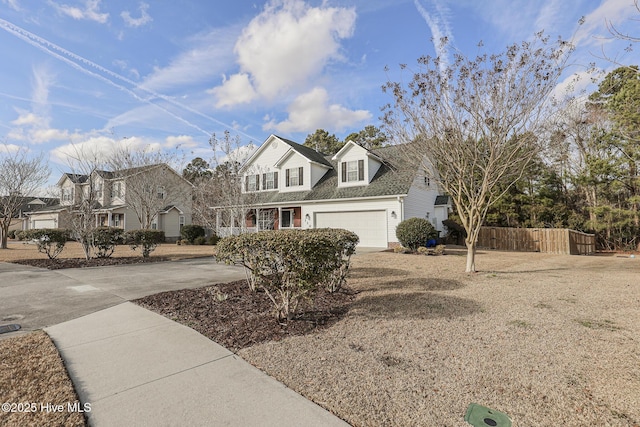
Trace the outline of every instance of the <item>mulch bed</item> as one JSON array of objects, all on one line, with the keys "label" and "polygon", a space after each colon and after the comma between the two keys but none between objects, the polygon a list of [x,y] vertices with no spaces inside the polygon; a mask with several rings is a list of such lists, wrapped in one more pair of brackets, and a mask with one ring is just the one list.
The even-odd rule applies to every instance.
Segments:
[{"label": "mulch bed", "polygon": [[72,268],[79,268],[105,266],[133,264],[147,263],[169,261],[169,257],[154,257],[144,258],[140,256],[138,257],[99,258],[93,258],[88,260],[83,258],[71,258],[49,259],[29,259],[10,261],[13,263],[49,269],[52,270]]},{"label": "mulch bed", "polygon": [[314,330],[328,327],[343,317],[348,311],[351,304],[355,299],[356,292],[346,287],[332,294],[322,289],[299,310],[299,314],[286,325],[279,324],[273,313],[273,305],[264,292],[251,292],[245,280],[209,286],[203,288],[164,292],[132,301],[144,307],[185,325],[197,331],[223,346],[234,352],[261,342],[281,340],[286,337],[305,334]]}]

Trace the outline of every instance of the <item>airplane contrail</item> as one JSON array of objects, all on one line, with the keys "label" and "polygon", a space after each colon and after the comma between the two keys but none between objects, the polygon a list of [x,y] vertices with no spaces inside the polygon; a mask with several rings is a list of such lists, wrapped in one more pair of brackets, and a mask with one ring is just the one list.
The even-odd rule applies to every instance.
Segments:
[{"label": "airplane contrail", "polygon": [[[252,140],[257,140],[257,138],[240,131],[232,126],[185,105],[167,96],[143,87],[137,83],[90,60],[72,52],[10,22],[0,18],[0,28],[21,39],[31,45],[42,50],[49,55],[66,63],[81,72],[103,81],[127,93],[139,101],[157,107],[176,119],[210,137],[211,133],[192,123],[169,110],[151,101],[154,97],[160,99],[172,105],[197,115],[240,134]],[[86,67],[90,67],[113,78],[129,84],[135,89],[150,95],[151,99],[145,99],[141,97],[131,89],[115,82],[108,78],[91,70]]]}]

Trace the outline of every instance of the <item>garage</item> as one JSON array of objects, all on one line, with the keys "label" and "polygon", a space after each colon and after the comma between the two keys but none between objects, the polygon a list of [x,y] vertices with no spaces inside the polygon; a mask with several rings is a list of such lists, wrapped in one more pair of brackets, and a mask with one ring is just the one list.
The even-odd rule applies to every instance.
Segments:
[{"label": "garage", "polygon": [[56,228],[55,221],[52,219],[47,219],[45,220],[34,220],[33,223],[33,229],[55,228]]},{"label": "garage", "polygon": [[360,237],[360,241],[359,245],[365,247],[387,247],[387,230],[386,211],[382,210],[374,211],[334,212],[320,212],[315,214],[315,228],[343,228],[354,232]]}]

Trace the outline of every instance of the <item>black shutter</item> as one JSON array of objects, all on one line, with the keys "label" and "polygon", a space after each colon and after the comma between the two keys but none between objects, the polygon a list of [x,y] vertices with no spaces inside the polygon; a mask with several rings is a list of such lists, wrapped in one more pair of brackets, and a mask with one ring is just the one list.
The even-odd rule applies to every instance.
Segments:
[{"label": "black shutter", "polygon": [[257,173],[254,177],[255,181],[255,185],[256,191],[260,190],[260,175],[258,174]]},{"label": "black shutter", "polygon": [[277,189],[278,187],[278,172],[274,172],[274,189]]},{"label": "black shutter", "polygon": [[364,179],[364,160],[358,160],[358,179],[359,181],[363,181]]},{"label": "black shutter", "polygon": [[347,181],[347,166],[346,162],[342,162],[341,165],[341,182],[343,182],[343,183]]},{"label": "black shutter", "polygon": [[289,187],[290,185],[290,170],[288,169],[286,169],[286,184],[285,182],[286,187]]},{"label": "black shutter", "polygon": [[266,188],[266,173],[263,173],[262,176],[262,189],[265,190]]},{"label": "black shutter", "polygon": [[303,185],[303,167],[299,167],[298,169],[299,181],[299,185]]},{"label": "black shutter", "polygon": [[247,176],[245,178],[245,192],[248,192],[249,190],[249,178],[251,177]]}]

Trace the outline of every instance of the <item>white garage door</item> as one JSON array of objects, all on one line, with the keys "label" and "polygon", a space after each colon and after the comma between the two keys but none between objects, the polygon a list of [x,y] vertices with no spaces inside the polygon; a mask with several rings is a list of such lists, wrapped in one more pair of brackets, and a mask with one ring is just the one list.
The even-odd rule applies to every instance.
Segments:
[{"label": "white garage door", "polygon": [[34,223],[33,227],[34,229],[55,228],[55,222],[52,218],[48,220],[35,220]]},{"label": "white garage door", "polygon": [[387,232],[386,211],[359,211],[357,212],[331,212],[315,213],[315,220],[316,228],[343,228],[355,232],[360,237],[360,241],[359,245],[365,247],[387,247]]}]

